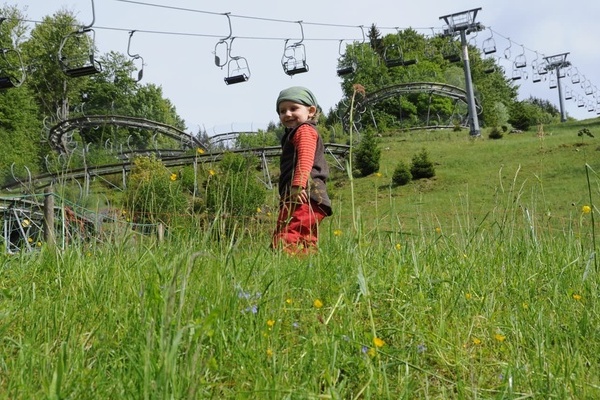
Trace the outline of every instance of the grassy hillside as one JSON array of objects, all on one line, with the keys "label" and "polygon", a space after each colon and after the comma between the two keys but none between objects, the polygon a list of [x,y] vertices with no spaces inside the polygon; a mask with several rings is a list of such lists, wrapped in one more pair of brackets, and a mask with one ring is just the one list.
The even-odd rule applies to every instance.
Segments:
[{"label": "grassy hillside", "polygon": [[[0,399],[375,399],[554,398],[591,399],[600,398],[600,323],[597,204],[600,200],[600,126],[597,120],[545,127],[543,137],[533,133],[508,135],[502,140],[470,139],[467,132],[423,132],[399,133],[382,137],[381,174],[348,181],[341,171],[331,182],[336,214],[322,225],[319,254],[302,258],[290,257],[267,249],[275,217],[263,210],[259,218],[239,222],[232,231],[222,231],[224,215],[207,222],[188,219],[171,226],[163,243],[129,230],[109,233],[98,242],[71,244],[64,252],[43,246],[39,252],[0,256]],[[391,173],[399,159],[407,161],[424,146],[436,164],[436,178],[390,189]],[[583,125],[589,128],[596,138],[576,136]],[[585,164],[591,166],[588,186]]]}]

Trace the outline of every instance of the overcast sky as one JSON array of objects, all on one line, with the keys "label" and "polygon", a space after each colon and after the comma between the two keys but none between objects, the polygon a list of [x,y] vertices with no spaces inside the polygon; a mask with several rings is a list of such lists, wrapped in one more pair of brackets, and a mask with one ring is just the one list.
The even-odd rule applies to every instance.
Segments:
[{"label": "overcast sky", "polygon": [[[362,37],[360,26],[368,27],[374,22],[383,34],[410,27],[427,36],[444,28],[441,16],[481,7],[476,19],[493,31],[500,61],[510,75],[515,57],[524,53],[530,78],[534,58],[569,52],[568,59],[581,75],[581,83],[573,84],[570,76],[562,80],[566,89],[574,91],[574,99],[564,102],[569,115],[579,119],[597,117],[596,112],[589,112],[587,107],[578,107],[577,98],[596,104],[596,98],[586,95],[582,84],[600,86],[600,46],[597,41],[597,26],[600,15],[600,0],[502,0],[453,0],[424,0],[408,1],[388,0],[348,1],[308,0],[293,2],[266,0],[223,0],[216,2],[188,0],[95,0],[95,27],[98,53],[116,51],[127,54],[129,31],[136,30],[131,43],[131,53],[141,55],[145,61],[143,83],[153,83],[162,87],[165,97],[169,98],[192,133],[204,128],[209,135],[231,131],[265,128],[270,121],[277,121],[274,102],[280,90],[288,86],[301,85],[311,88],[326,112],[341,99],[340,80],[335,73],[340,39],[351,41]],[[17,0],[7,4],[17,4],[29,19],[36,22],[63,9],[73,11],[81,23],[88,24],[92,21],[92,0]],[[228,17],[224,14],[229,12],[234,38],[231,55],[245,57],[250,71],[250,81],[227,86],[223,80],[228,72],[215,66],[213,51],[219,39],[229,35]],[[299,40],[302,26],[304,33],[304,43],[309,72],[290,77],[284,73],[281,63],[286,38],[290,44]],[[529,79],[520,81],[520,98],[526,98],[532,95],[549,100],[558,106],[558,90],[549,88],[549,82],[534,83]],[[470,39],[479,46],[492,33],[486,29]],[[510,59],[504,59],[505,53],[510,53]]]}]

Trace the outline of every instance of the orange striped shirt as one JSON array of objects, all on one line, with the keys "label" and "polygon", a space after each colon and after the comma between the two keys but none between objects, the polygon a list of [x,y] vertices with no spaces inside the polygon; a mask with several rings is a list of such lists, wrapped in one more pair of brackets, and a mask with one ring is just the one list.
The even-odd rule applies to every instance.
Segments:
[{"label": "orange striped shirt", "polygon": [[307,187],[309,177],[313,167],[318,138],[318,134],[316,130],[312,125],[304,124],[298,128],[291,140],[296,149],[297,159],[292,182],[292,186],[298,186],[303,188]]}]

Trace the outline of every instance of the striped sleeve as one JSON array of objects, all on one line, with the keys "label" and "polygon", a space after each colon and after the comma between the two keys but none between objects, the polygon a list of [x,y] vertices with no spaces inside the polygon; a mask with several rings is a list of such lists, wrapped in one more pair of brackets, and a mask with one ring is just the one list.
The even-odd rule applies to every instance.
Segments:
[{"label": "striped sleeve", "polygon": [[292,186],[298,186],[303,188],[307,188],[308,179],[314,163],[314,159],[318,138],[318,134],[314,127],[305,124],[299,127],[292,139],[292,142],[296,149],[297,160],[292,181]]}]

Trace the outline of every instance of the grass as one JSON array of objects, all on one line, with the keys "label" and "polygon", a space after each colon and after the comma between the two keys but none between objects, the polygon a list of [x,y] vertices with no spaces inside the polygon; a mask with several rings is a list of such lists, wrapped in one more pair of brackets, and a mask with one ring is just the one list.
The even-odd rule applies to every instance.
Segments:
[{"label": "grass", "polygon": [[[58,252],[44,246],[39,252],[0,256],[0,398],[98,399],[103,398],[183,399],[226,398],[244,399],[551,398],[591,399],[600,397],[598,273],[592,216],[597,215],[599,190],[597,141],[581,146],[575,125],[547,127],[543,140],[533,134],[509,135],[499,141],[467,138],[465,133],[435,132],[400,134],[382,138],[382,175],[354,179],[354,215],[349,191],[342,177],[334,179],[335,215],[322,225],[319,255],[303,258],[288,257],[267,249],[274,216],[239,222],[234,233],[216,239],[219,227],[189,220],[171,228],[165,243],[130,233],[109,237],[102,243],[87,243]],[[395,161],[409,158],[425,145],[436,165],[436,179],[397,188],[388,187]],[[592,169],[588,186],[585,164]],[[581,212],[584,205],[592,206],[590,214]]]}]

